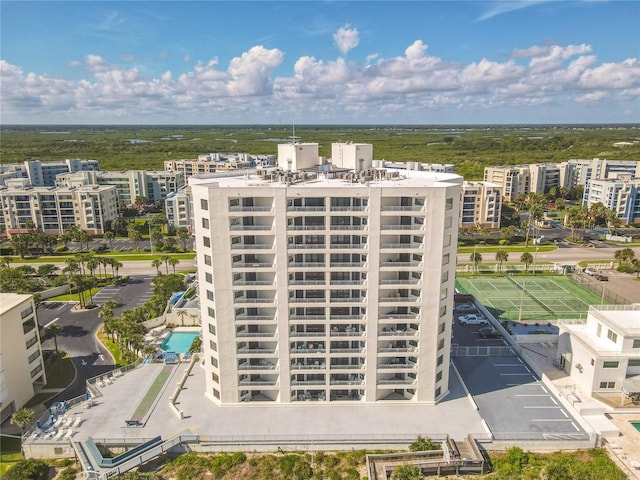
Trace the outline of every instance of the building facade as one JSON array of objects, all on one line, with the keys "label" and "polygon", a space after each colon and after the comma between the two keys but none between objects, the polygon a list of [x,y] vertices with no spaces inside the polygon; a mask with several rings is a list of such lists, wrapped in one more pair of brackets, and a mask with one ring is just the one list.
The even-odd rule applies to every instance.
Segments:
[{"label": "building facade", "polygon": [[591,395],[595,394],[622,393],[625,389],[627,394],[637,394],[640,401],[640,303],[635,305],[591,306],[586,321],[578,324],[570,324],[560,323],[560,333],[558,345],[558,353],[560,364],[580,386],[583,390]]},{"label": "building facade", "polygon": [[462,188],[462,195],[460,215],[460,227],[467,228],[479,224],[489,228],[500,228],[502,205],[502,191],[498,185],[487,182],[468,182],[464,181]]},{"label": "building facade", "polygon": [[192,229],[192,200],[190,190],[188,186],[169,194],[165,200],[165,212],[168,224],[168,225],[176,228],[183,227],[187,228],[191,233]]},{"label": "building facade", "polygon": [[47,187],[31,187],[26,179],[7,181],[8,185],[0,190],[0,203],[5,231],[10,235],[30,232],[36,230],[51,234],[60,234],[74,225],[90,234],[101,234],[108,230],[110,221],[118,218],[118,209],[116,188],[111,186]]},{"label": "building facade", "polygon": [[621,174],[617,178],[601,179],[593,179],[588,181],[585,187],[583,199],[583,205],[590,207],[596,203],[601,203],[606,207],[612,209],[623,225],[629,225],[640,221],[640,178],[633,178],[629,175]]},{"label": "building facade", "polygon": [[15,412],[24,406],[35,394],[34,385],[46,385],[46,378],[40,338],[35,306],[32,295],[8,293],[0,293],[0,326],[2,333],[0,337],[0,421],[3,422]]},{"label": "building facade", "polygon": [[7,164],[0,166],[0,185],[4,185],[4,180],[15,178],[26,178],[32,186],[52,186],[56,185],[56,176],[61,174],[85,171],[96,171],[100,170],[98,162],[94,160],[74,159],[67,159],[63,161],[42,162],[38,160],[30,161],[26,161],[23,163]]},{"label": "building facade", "polygon": [[[265,160],[262,155],[258,158],[245,153],[211,153],[207,154],[199,155],[197,159],[191,159],[169,160],[164,162],[164,169],[168,172],[180,172],[185,180],[194,175],[212,174],[219,171],[238,170],[252,168],[256,163],[261,165]],[[273,160],[276,157],[271,156]]]},{"label": "building facade", "polygon": [[[459,205],[462,180],[460,176],[370,169],[346,175],[318,171],[295,172],[278,169],[243,175],[191,180],[202,317],[207,397],[220,404],[260,401],[279,403],[308,401],[331,402],[359,402],[406,401],[434,404],[447,394]],[[289,166],[289,155],[281,161]],[[285,156],[293,151],[283,148]]]},{"label": "building facade", "polygon": [[528,166],[499,166],[495,167],[485,167],[484,172],[484,181],[498,185],[501,190],[504,201],[513,202],[521,194],[528,195],[531,191],[531,176]]}]

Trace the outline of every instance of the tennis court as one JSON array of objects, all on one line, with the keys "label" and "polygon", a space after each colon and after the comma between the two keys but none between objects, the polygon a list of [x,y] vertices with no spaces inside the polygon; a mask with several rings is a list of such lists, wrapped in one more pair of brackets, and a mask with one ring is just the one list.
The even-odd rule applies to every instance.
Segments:
[{"label": "tennis court", "polygon": [[473,295],[497,317],[514,321],[518,320],[544,322],[551,320],[577,318],[585,318],[589,305],[601,305],[601,298],[565,276],[544,276],[537,277],[523,276],[487,277],[486,276],[459,277],[456,282],[457,291]]}]

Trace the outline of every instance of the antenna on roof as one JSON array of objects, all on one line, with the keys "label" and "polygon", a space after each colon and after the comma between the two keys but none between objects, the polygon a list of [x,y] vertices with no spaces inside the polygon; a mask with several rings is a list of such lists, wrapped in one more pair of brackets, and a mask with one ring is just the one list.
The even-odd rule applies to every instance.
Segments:
[{"label": "antenna on roof", "polygon": [[292,129],[293,133],[291,137],[290,137],[292,145],[293,144],[295,144],[297,139],[300,138],[295,136],[295,119],[292,123]]}]

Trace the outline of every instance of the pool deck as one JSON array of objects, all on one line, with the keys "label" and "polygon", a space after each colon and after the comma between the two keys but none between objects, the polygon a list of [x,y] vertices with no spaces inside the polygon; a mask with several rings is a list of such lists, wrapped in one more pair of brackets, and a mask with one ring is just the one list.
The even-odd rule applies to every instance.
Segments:
[{"label": "pool deck", "polygon": [[188,367],[185,363],[179,364],[167,387],[161,394],[143,427],[127,427],[126,421],[131,414],[132,407],[148,389],[164,365],[155,363],[141,365],[100,390],[103,395],[95,399],[94,406],[83,412],[82,406],[75,407],[85,419],[74,436],[76,441],[92,437],[96,440],[122,438],[136,439],[151,438],[159,434],[166,439],[183,432],[229,440],[234,439],[246,441],[275,440],[290,441],[326,437],[354,440],[374,437],[382,439],[407,438],[415,439],[418,435],[441,435],[448,434],[454,438],[463,438],[468,434],[487,435],[480,416],[472,407],[455,375],[451,375],[450,395],[436,406],[402,402],[391,402],[383,404],[327,404],[299,402],[284,404],[253,402],[235,406],[218,406],[205,396],[204,370],[199,363],[194,366],[177,400],[176,407],[184,413],[184,418],[180,418],[168,402]]},{"label": "pool deck", "polygon": [[163,326],[156,327],[152,329],[144,336],[143,340],[145,345],[150,345],[156,347],[160,349],[163,342],[168,337],[169,333],[176,332],[201,332],[201,327],[177,327],[169,330],[166,326],[162,325]]}]

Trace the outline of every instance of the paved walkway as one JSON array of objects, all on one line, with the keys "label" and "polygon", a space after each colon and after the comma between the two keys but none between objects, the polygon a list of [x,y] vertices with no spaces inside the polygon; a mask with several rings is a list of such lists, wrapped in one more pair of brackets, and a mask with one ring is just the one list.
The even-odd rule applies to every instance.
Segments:
[{"label": "paved walkway", "polygon": [[169,400],[188,365],[182,363],[150,415],[144,427],[126,427],[125,422],[131,414],[132,405],[136,405],[164,366],[160,364],[143,364],[101,389],[103,396],[96,398],[96,405],[82,413],[85,420],[74,437],[76,441],[92,436],[97,442],[105,438],[151,438],[159,434],[165,439],[180,433],[188,433],[219,438],[244,440],[291,439],[296,438],[339,437],[347,440],[362,438],[415,438],[419,435],[441,435],[448,434],[454,438],[462,438],[470,433],[485,434],[479,413],[473,409],[455,375],[451,374],[451,392],[446,400],[435,406],[429,406],[400,402],[386,404],[324,405],[314,402],[312,406],[302,402],[285,405],[267,405],[257,402],[235,406],[220,407],[204,396],[204,371],[198,364],[194,367],[178,399],[177,407],[185,413],[181,420],[169,404]]}]

